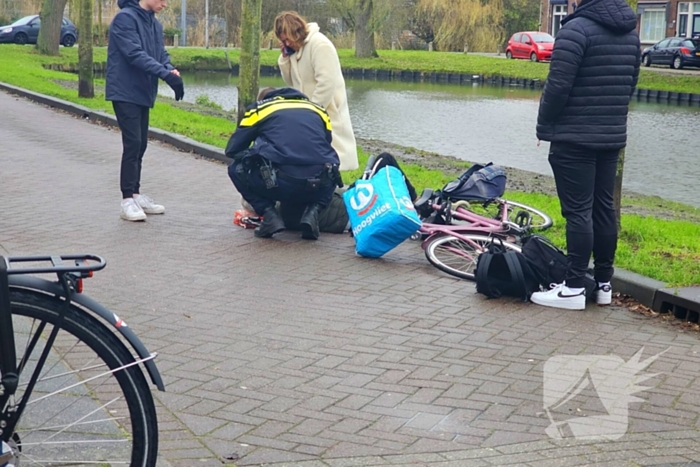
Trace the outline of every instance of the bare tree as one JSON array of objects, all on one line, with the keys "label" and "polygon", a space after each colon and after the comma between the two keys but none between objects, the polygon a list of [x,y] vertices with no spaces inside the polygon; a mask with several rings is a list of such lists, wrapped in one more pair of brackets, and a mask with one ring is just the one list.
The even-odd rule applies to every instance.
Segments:
[{"label": "bare tree", "polygon": [[[54,56],[59,55],[59,50],[61,30],[63,15],[67,0],[44,0],[40,14],[41,24],[36,46],[37,50],[44,55],[50,55]],[[91,30],[89,34],[91,37]]]},{"label": "bare tree", "polygon": [[256,101],[259,88],[259,72],[262,4],[262,0],[242,0],[242,11],[241,18],[242,22],[240,67],[238,91],[238,122],[241,121],[245,113],[246,107]]},{"label": "bare tree", "polygon": [[378,57],[375,45],[375,30],[377,25],[373,24],[374,20],[374,7],[373,0],[357,0],[355,7],[356,14],[355,29],[355,57]]},{"label": "bare tree", "polygon": [[79,86],[78,93],[80,97],[90,98],[94,98],[93,47],[92,27],[93,19],[93,0],[81,0],[79,22],[79,27],[82,32],[79,36]]},{"label": "bare tree", "polygon": [[380,29],[382,24],[387,19],[390,8],[388,4],[381,10],[375,6],[374,0],[328,0],[331,7],[355,33],[355,57],[378,57],[375,44],[375,33]]}]

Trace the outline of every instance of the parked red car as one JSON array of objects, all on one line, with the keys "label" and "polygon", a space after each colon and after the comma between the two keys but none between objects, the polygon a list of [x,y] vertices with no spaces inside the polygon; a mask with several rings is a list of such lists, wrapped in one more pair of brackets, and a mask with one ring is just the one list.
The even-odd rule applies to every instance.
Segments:
[{"label": "parked red car", "polygon": [[506,58],[518,58],[529,59],[534,62],[549,60],[551,59],[552,51],[554,44],[554,39],[551,35],[541,32],[520,32],[514,34],[510,39],[506,48]]}]

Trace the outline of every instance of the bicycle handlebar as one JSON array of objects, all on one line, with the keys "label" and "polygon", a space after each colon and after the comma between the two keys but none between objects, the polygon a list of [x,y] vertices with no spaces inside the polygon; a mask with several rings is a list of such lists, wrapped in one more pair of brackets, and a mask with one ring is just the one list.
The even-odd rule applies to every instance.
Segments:
[{"label": "bicycle handlebar", "polygon": [[[97,255],[87,254],[75,254],[73,255],[56,255],[34,256],[0,257],[0,261],[4,261],[6,265],[8,275],[29,274],[56,273],[63,273],[72,272],[85,273],[102,270],[106,265],[106,261],[101,257]],[[52,266],[18,267],[13,268],[12,265],[18,263],[40,263],[50,262]],[[67,265],[63,262],[72,262]]]}]

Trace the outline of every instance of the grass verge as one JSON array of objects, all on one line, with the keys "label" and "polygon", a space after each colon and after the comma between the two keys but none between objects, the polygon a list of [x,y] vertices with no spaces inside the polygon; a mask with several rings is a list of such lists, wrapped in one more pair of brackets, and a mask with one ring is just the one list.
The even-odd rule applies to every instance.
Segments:
[{"label": "grass verge", "polygon": [[[660,219],[653,216],[634,214],[625,214],[616,263],[621,267],[675,286],[700,285],[700,210],[663,200],[635,196],[624,199],[627,206],[637,206],[643,212],[662,212],[676,219]],[[0,81],[79,104],[97,110],[112,112],[111,107],[104,99],[104,95],[98,95],[93,99],[77,98],[77,92],[60,85],[58,81],[77,81],[76,75],[43,69],[42,64],[71,63],[77,60],[77,51],[73,49],[61,49],[62,57],[43,57],[35,54],[33,48],[9,45],[0,47]],[[228,138],[235,128],[235,124],[230,118],[207,115],[183,109],[172,101],[159,100],[151,115],[151,126],[185,135],[196,140],[224,148]],[[554,218],[555,227],[546,234],[560,245],[564,245],[564,223],[557,198],[542,194],[510,191],[506,194],[508,198],[538,207]],[[403,168],[419,190],[424,187],[439,188],[454,177],[454,171],[432,170],[415,163],[406,163]],[[189,60],[194,64],[202,53],[222,53],[197,49],[172,49],[174,60]],[[446,67],[457,58],[464,60],[464,56],[456,54],[444,54]],[[359,177],[361,170],[344,174],[345,180],[353,180]],[[105,49],[96,49],[95,61],[105,60]],[[264,51],[265,63],[276,57],[276,52]],[[366,162],[367,154],[360,150],[361,166]],[[420,53],[401,52],[418,58]],[[521,63],[529,67],[537,67],[541,64]],[[382,52],[386,60],[390,60],[389,52]],[[230,60],[237,60],[237,54],[231,53]],[[484,57],[473,57],[478,64]],[[350,54],[340,51],[345,60]]]}]

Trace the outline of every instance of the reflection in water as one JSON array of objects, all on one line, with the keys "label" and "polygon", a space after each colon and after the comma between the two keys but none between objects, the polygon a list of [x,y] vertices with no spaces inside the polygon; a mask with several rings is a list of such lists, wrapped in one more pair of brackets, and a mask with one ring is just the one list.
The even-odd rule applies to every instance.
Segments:
[{"label": "reflection in water", "polygon": [[[347,86],[351,116],[356,134],[359,138],[376,139],[473,161],[492,161],[504,165],[551,175],[551,170],[547,161],[548,143],[536,146],[535,125],[540,91],[511,87],[465,86],[415,83],[347,80]],[[700,168],[692,146],[700,126],[700,108],[635,102],[630,113],[629,135],[624,184],[626,189],[700,206],[700,197],[694,196],[700,187]],[[186,100],[192,102],[203,93],[229,111],[237,105],[237,78],[224,73],[183,74],[186,88]],[[282,78],[261,78],[261,86],[284,86]],[[173,92],[162,82],[160,93],[171,96]]]}]

